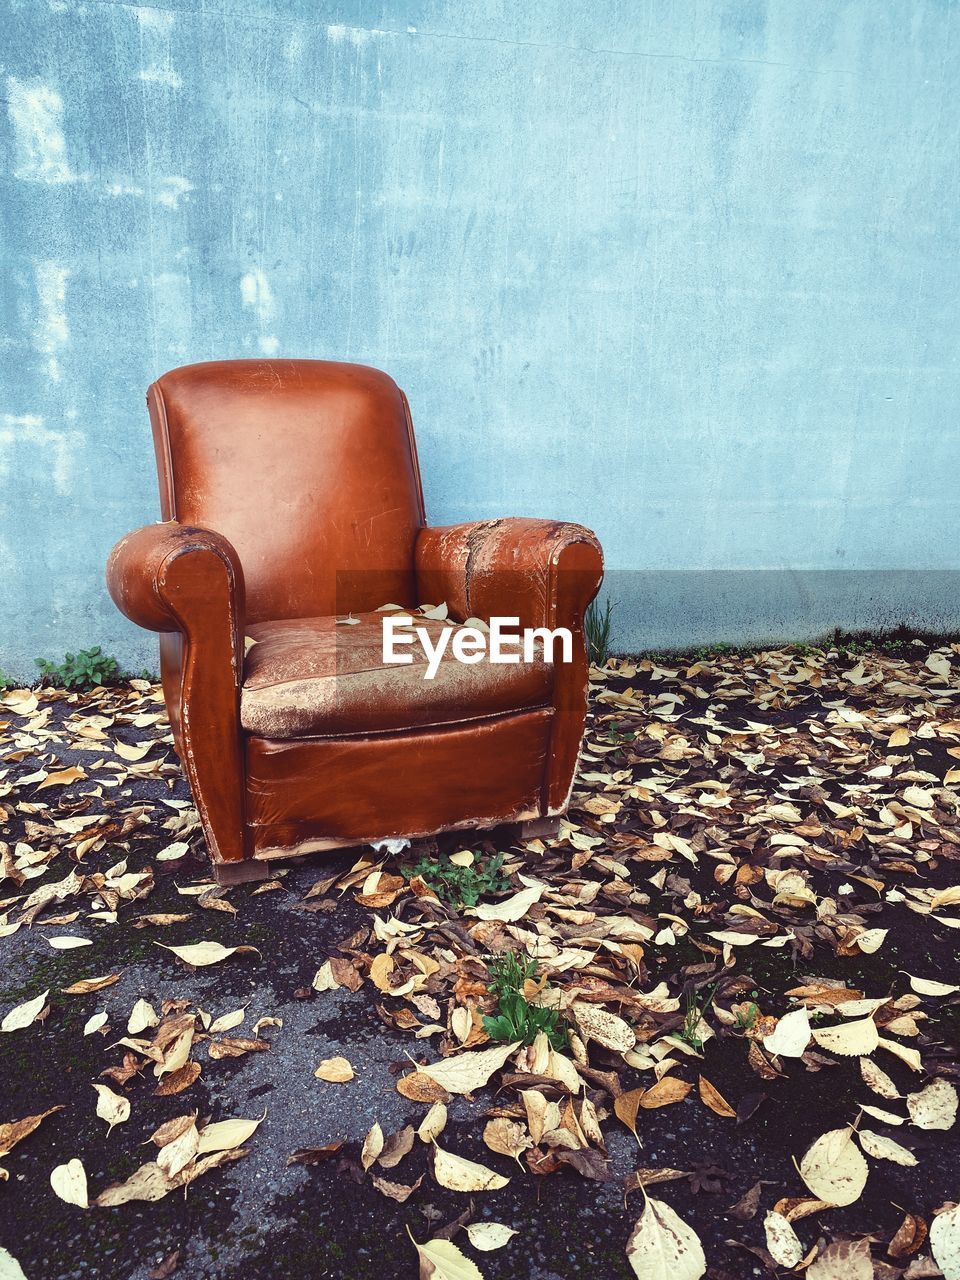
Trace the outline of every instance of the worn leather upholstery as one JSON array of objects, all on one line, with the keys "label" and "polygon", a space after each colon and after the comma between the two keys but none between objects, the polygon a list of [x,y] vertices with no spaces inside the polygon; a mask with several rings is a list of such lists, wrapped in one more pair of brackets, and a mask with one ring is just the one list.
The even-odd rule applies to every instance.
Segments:
[{"label": "worn leather upholstery", "polygon": [[[236,878],[257,871],[252,861],[406,834],[543,817],[564,812],[577,763],[586,708],[587,666],[582,617],[602,578],[602,556],[594,535],[577,525],[512,518],[428,530],[408,404],[391,378],[371,368],[324,361],[259,359],[191,365],[163,375],[147,392],[160,482],[162,522],[121,538],[108,563],[108,586],[119,608],[140,625],[159,632],[164,692],[177,744],[216,867]],[[446,601],[452,618],[515,616],[523,626],[568,626],[575,637],[572,663],[465,666],[447,659],[432,682],[420,679],[422,667],[382,666],[376,609],[388,602],[409,608]],[[335,618],[349,614],[363,618],[359,626],[337,627]]]},{"label": "worn leather upholstery", "polygon": [[[553,666],[541,660],[518,664],[459,663],[447,645],[435,676],[426,680],[427,658],[420,644],[403,646],[413,661],[403,665],[384,664],[382,653],[382,613],[358,614],[356,626],[331,617],[256,624],[248,629],[248,636],[256,641],[247,654],[241,700],[241,724],[245,730],[266,738],[285,739],[323,735],[371,733],[423,726],[458,724],[549,704],[552,696]],[[417,619],[417,626],[426,629],[435,645],[445,624]]]}]

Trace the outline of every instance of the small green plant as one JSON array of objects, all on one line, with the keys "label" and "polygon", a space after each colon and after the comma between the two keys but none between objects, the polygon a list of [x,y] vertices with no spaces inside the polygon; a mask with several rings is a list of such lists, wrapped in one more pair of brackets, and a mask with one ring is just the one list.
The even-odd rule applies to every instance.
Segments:
[{"label": "small green plant", "polygon": [[735,1013],[736,1023],[736,1027],[741,1033],[746,1034],[750,1032],[754,1026],[759,1015],[759,1007],[754,1001],[750,1001],[744,1006],[739,1007]]},{"label": "small green plant", "polygon": [[613,721],[605,730],[605,736],[610,742],[624,743],[636,741],[637,736],[636,731],[626,726],[622,727],[620,723]]},{"label": "small green plant", "polygon": [[9,683],[8,679],[0,668],[0,691],[4,691],[9,687]]},{"label": "small green plant", "polygon": [[684,989],[685,1013],[682,1027],[677,1034],[679,1038],[699,1052],[702,1048],[704,1043],[699,1033],[699,1025],[712,1004],[717,985],[713,985],[705,995],[701,995],[691,982]]},{"label": "small green plant", "polygon": [[524,984],[536,979],[537,962],[512,952],[492,960],[489,965],[490,989],[497,998],[497,1013],[493,1016],[485,1016],[483,1020],[484,1029],[492,1041],[530,1043],[543,1031],[554,1049],[561,1050],[567,1045],[566,1033],[559,1010],[530,1003],[524,995]]},{"label": "small green plant", "polygon": [[739,652],[735,646],[723,642],[712,645],[697,647],[690,652],[689,657],[694,662],[708,662],[712,659],[720,659],[733,656]]},{"label": "small green plant", "polygon": [[610,655],[610,638],[612,622],[612,606],[609,599],[605,600],[603,608],[599,605],[598,600],[594,599],[587,609],[584,620],[584,628],[590,662],[599,667],[604,666]]},{"label": "small green plant", "polygon": [[457,907],[474,907],[484,894],[493,894],[507,891],[510,887],[510,880],[502,871],[504,855],[498,854],[485,860],[475,859],[470,865],[462,866],[456,864],[445,854],[438,858],[422,857],[415,866],[402,869],[402,873],[408,880],[418,876],[443,900]]},{"label": "small green plant", "polygon": [[101,647],[97,646],[88,650],[82,650],[75,654],[67,653],[62,664],[57,664],[41,658],[35,660],[46,683],[58,687],[82,690],[117,682],[122,674],[116,659],[102,653]]}]

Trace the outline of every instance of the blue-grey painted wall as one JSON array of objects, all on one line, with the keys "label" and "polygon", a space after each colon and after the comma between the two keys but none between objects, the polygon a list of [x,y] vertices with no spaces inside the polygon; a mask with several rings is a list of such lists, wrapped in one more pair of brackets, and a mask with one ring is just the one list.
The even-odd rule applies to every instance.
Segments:
[{"label": "blue-grey painted wall", "polygon": [[0,32],[2,249],[0,367],[0,667],[32,675],[32,657],[99,642],[136,667],[153,664],[154,640],[123,622],[103,589],[102,562],[117,536],[158,516],[144,389],[154,375],[183,362],[256,353],[340,357],[385,367],[409,393],[417,426],[430,516],[435,523],[500,514],[547,514],[591,523],[606,545],[621,646],[812,635],[834,625],[960,627],[960,370],[957,357],[960,310],[960,7],[945,0],[174,0],[137,6],[105,0],[4,0]]}]

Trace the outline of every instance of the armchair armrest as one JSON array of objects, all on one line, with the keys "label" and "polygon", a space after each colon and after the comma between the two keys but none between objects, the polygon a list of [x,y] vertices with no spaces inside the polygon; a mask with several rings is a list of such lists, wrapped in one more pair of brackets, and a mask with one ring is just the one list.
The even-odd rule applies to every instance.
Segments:
[{"label": "armchair armrest", "polygon": [[164,694],[180,755],[215,861],[238,861],[244,857],[244,759],[239,711],[244,655],[244,579],[238,556],[228,540],[214,531],[169,521],[141,528],[120,540],[107,560],[107,588],[120,611],[140,626],[162,633],[179,633],[180,640],[162,644]]},{"label": "armchair armrest", "polygon": [[589,666],[584,635],[584,613],[599,589],[603,574],[602,552],[595,535],[580,525],[515,517],[421,530],[415,549],[418,594],[421,602],[438,603],[446,600],[451,616],[463,622],[467,617],[518,617],[521,627],[567,627],[574,637],[572,661],[557,664],[554,677],[552,730],[541,799],[542,816],[551,817],[566,812],[581,746],[587,707]]},{"label": "armchair armrest", "polygon": [[160,632],[180,631],[189,638],[197,639],[213,625],[219,630],[225,602],[233,636],[231,649],[242,658],[243,645],[244,582],[238,555],[225,537],[211,530],[183,525],[173,520],[143,527],[121,539],[112,550],[107,566],[107,585],[115,604],[127,617],[144,628]]},{"label": "armchair armrest", "polygon": [[466,617],[519,616],[521,627],[567,626],[576,632],[582,629],[583,614],[598,590],[603,574],[602,552],[594,534],[580,525],[525,518],[509,518],[422,529],[416,544],[416,570],[420,600],[431,603],[446,601],[452,615],[463,621]]}]

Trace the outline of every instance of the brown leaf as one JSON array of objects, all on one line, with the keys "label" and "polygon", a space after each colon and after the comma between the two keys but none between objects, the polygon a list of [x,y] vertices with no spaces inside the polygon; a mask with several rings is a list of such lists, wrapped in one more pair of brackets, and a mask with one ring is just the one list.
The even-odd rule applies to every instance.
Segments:
[{"label": "brown leaf", "polygon": [[344,1146],[342,1141],[332,1142],[321,1147],[303,1148],[296,1150],[288,1157],[287,1164],[292,1165],[300,1164],[309,1165],[324,1163],[333,1157]]},{"label": "brown leaf", "polygon": [[692,1085],[678,1078],[671,1076],[666,1076],[644,1092],[640,1099],[640,1108],[645,1109],[653,1109],[677,1103],[685,1099],[691,1090]]},{"label": "brown leaf", "polygon": [[67,987],[61,989],[61,993],[73,995],[84,995],[92,993],[113,985],[119,981],[121,975],[118,973],[106,976],[79,980]]},{"label": "brown leaf", "polygon": [[413,1185],[401,1184],[389,1181],[376,1174],[371,1174],[371,1180],[376,1189],[389,1198],[399,1203],[404,1203],[421,1185],[424,1175],[420,1175]]},{"label": "brown leaf", "polygon": [[422,1072],[416,1071],[399,1079],[397,1083],[397,1092],[409,1099],[416,1102],[448,1102],[451,1096],[444,1088],[429,1076]]},{"label": "brown leaf", "polygon": [[154,1096],[161,1097],[174,1095],[183,1091],[191,1086],[199,1077],[201,1073],[201,1064],[194,1061],[188,1061],[183,1066],[163,1077],[154,1091]]},{"label": "brown leaf", "polygon": [[382,1168],[391,1169],[397,1166],[406,1155],[412,1150],[415,1139],[415,1132],[412,1125],[408,1125],[397,1132],[386,1137],[377,1161]]},{"label": "brown leaf", "polygon": [[698,1081],[699,1095],[704,1104],[717,1115],[726,1118],[736,1118],[736,1112],[710,1081],[700,1074]]},{"label": "brown leaf", "polygon": [[645,1091],[643,1088],[637,1088],[620,1094],[614,1101],[615,1114],[636,1137],[637,1119],[641,1099]]},{"label": "brown leaf", "polygon": [[890,1256],[896,1258],[906,1257],[918,1251],[925,1242],[927,1235],[927,1226],[924,1219],[907,1212],[900,1226],[891,1240],[887,1250]]},{"label": "brown leaf", "polygon": [[671,1168],[640,1168],[626,1176],[624,1183],[624,1191],[626,1195],[645,1187],[664,1182],[679,1180],[689,1177],[689,1171],[678,1170]]},{"label": "brown leaf", "polygon": [[148,1273],[148,1280],[166,1280],[176,1272],[179,1266],[181,1251],[179,1248],[169,1253],[158,1266]]},{"label": "brown leaf", "polygon": [[64,1108],[64,1104],[59,1104],[42,1113],[25,1117],[21,1120],[0,1124],[0,1158],[6,1156],[21,1141],[31,1133],[36,1130],[46,1117]]},{"label": "brown leaf", "polygon": [[756,1214],[759,1206],[762,1184],[758,1181],[746,1192],[742,1198],[727,1210],[728,1215],[733,1217],[739,1221],[750,1221]]},{"label": "brown leaf", "polygon": [[261,1052],[271,1049],[271,1043],[263,1038],[237,1037],[223,1037],[209,1043],[207,1051],[210,1058],[214,1060],[239,1057],[251,1052]]},{"label": "brown leaf", "polygon": [[608,1164],[602,1153],[592,1148],[575,1150],[560,1150],[557,1157],[561,1164],[570,1166],[584,1177],[595,1181],[609,1181],[610,1175]]}]

